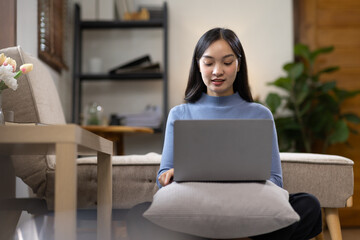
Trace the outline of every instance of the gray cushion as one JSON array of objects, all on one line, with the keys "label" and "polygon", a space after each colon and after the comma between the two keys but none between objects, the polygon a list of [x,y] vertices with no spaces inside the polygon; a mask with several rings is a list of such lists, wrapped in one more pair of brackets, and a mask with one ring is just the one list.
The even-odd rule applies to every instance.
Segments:
[{"label": "gray cushion", "polygon": [[269,181],[265,183],[209,183],[201,182],[173,183],[160,189],[155,195],[152,203],[150,207],[143,215],[154,223],[166,228],[177,231],[208,238],[237,238],[251,236],[270,232],[287,226],[299,220],[299,216],[292,208],[288,201],[288,192]]}]

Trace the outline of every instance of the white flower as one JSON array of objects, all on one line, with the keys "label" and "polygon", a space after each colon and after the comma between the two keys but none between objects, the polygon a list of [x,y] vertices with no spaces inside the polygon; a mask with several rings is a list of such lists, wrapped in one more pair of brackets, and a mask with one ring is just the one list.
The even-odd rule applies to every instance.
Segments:
[{"label": "white flower", "polygon": [[[6,89],[7,86],[9,88],[10,88],[15,91],[17,89],[18,85],[17,80],[13,77],[15,77],[16,73],[13,72],[13,68],[11,65],[7,65],[7,66],[2,65],[1,67],[0,65],[0,81],[2,81],[4,82],[6,87],[2,87],[1,88],[0,90]],[[2,86],[3,85],[1,83],[0,86]]]}]

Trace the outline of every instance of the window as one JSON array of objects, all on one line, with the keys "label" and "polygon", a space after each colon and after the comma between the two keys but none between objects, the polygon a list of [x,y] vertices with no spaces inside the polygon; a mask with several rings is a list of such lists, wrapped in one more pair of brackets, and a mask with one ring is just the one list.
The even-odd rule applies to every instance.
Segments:
[{"label": "window", "polygon": [[64,62],[63,57],[64,28],[64,22],[66,11],[66,0],[38,0],[38,54],[39,58],[45,62],[59,73],[63,69],[68,69]]}]

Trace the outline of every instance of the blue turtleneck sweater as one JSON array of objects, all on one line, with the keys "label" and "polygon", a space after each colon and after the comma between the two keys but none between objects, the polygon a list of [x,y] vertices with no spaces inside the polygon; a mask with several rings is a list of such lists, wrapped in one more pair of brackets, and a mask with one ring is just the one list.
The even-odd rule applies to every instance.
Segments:
[{"label": "blue turtleneck sweater", "polygon": [[[221,97],[214,97],[203,93],[200,99],[194,103],[188,103],[179,105],[172,108],[169,114],[166,129],[161,164],[158,172],[158,176],[169,169],[173,168],[173,144],[174,122],[175,120],[190,119],[273,119],[272,113],[267,108],[260,104],[252,102],[252,103],[243,100],[238,93],[229,96]],[[276,130],[274,125],[272,156],[271,176],[269,180],[282,188],[282,173],[278,145]],[[161,186],[157,180],[157,182],[159,187]]]}]

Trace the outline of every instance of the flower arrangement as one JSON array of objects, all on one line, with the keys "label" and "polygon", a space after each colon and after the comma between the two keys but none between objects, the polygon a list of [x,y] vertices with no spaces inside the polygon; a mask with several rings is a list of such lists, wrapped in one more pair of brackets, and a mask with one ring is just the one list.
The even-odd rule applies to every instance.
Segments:
[{"label": "flower arrangement", "polygon": [[5,89],[10,88],[15,91],[16,90],[18,86],[17,79],[19,77],[23,74],[25,74],[33,70],[33,64],[24,64],[20,66],[20,70],[16,72],[16,61],[10,57],[6,57],[2,52],[0,55],[0,92]]}]

